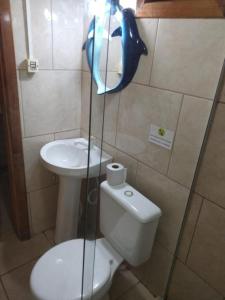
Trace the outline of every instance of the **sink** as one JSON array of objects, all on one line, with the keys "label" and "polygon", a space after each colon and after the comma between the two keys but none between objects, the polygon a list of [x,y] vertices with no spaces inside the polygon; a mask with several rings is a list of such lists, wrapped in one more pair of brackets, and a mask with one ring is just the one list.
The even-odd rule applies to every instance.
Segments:
[{"label": "sink", "polygon": [[[88,161],[88,140],[81,138],[74,139],[59,140],[48,143],[41,148],[40,155],[43,165],[50,171],[58,175],[59,175],[59,189],[57,213],[56,223],[55,240],[57,244],[67,240],[72,239],[77,237],[77,232],[79,212],[80,196],[81,183],[82,179],[87,177]],[[89,163],[89,177],[97,177],[99,174],[101,165],[101,174],[104,174],[106,169],[106,165],[111,162],[112,157],[106,153],[101,151],[97,146],[91,144]]]}]

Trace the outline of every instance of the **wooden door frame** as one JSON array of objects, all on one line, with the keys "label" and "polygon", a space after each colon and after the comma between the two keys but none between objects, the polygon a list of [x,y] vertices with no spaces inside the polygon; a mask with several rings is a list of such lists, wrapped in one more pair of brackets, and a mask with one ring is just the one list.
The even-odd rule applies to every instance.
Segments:
[{"label": "wooden door frame", "polygon": [[10,194],[9,203],[10,212],[13,225],[17,234],[20,239],[28,239],[30,236],[28,211],[26,187],[25,182],[25,175],[21,127],[20,116],[20,110],[18,93],[16,67],[13,37],[9,0],[1,0],[0,3],[0,98],[3,114],[3,120],[7,153],[7,165],[8,169]]},{"label": "wooden door frame", "polygon": [[224,18],[225,14],[225,0],[137,0],[137,6],[136,17],[143,18]]}]

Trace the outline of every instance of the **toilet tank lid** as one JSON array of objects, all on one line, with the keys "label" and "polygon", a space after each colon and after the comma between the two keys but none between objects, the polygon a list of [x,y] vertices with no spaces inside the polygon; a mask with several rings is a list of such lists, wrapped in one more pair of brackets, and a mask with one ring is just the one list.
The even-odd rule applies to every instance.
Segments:
[{"label": "toilet tank lid", "polygon": [[[161,212],[160,208],[155,205],[152,201],[147,198],[127,183],[122,184],[117,186],[113,186],[109,185],[107,181],[101,182],[101,189],[111,197],[129,213],[136,219],[141,223],[145,223],[152,222],[156,220],[161,216]],[[104,202],[104,199],[100,200]]]}]

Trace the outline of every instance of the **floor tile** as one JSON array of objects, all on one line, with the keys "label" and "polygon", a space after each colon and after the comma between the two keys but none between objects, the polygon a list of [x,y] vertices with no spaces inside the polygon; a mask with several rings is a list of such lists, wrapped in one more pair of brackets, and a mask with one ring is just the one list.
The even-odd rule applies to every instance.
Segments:
[{"label": "floor tile", "polygon": [[182,233],[181,239],[180,241],[177,255],[181,261],[185,263],[189,250],[191,244],[195,229],[199,214],[202,204],[202,197],[197,194],[193,194],[190,205],[187,215]]},{"label": "floor tile", "polygon": [[0,238],[2,238],[1,235],[10,232],[14,231],[10,220],[4,203],[9,194],[8,187],[7,175],[1,175],[0,178]]},{"label": "floor tile", "polygon": [[155,242],[151,255],[150,259],[145,263],[138,267],[133,269],[135,275],[139,278],[141,282],[145,284],[151,292],[155,294],[155,295],[164,296],[166,288],[168,282],[169,274],[173,261],[173,255],[160,245],[159,243]]},{"label": "floor tile", "polygon": [[112,286],[109,293],[110,295],[110,300],[115,300],[127,291],[132,287],[138,283],[138,279],[133,275],[133,273],[128,270],[124,269],[126,270],[121,270],[116,273],[113,280]]},{"label": "floor tile", "polygon": [[0,299],[3,300],[7,300],[7,298],[1,283],[0,284]]},{"label": "floor tile", "polygon": [[55,243],[54,237],[55,235],[55,230],[54,229],[50,229],[44,232],[44,233],[49,242],[54,245]]},{"label": "floor tile", "polygon": [[49,242],[43,234],[36,235],[32,239],[25,241],[19,241],[15,234],[11,233],[6,235],[1,239],[0,244],[0,275],[1,275],[34,259],[41,255],[48,250],[51,246]]},{"label": "floor tile", "polygon": [[224,257],[225,249],[225,237],[224,233],[225,223],[225,210],[222,208],[206,200],[205,200],[202,207],[195,233],[188,258],[187,262],[188,266],[207,282],[224,296],[225,296],[225,255]]},{"label": "floor tile", "polygon": [[155,300],[155,299],[144,286],[140,283],[138,284],[121,297],[118,298],[118,300]]},{"label": "floor tile", "polygon": [[35,261],[33,261],[7,274],[3,276],[2,277],[3,284],[6,290],[9,300],[35,300],[31,293],[29,284],[30,274],[35,263]]},{"label": "floor tile", "polygon": [[223,297],[221,296],[211,288],[201,279],[193,272],[184,265],[178,261],[177,261],[172,275],[172,279],[169,291],[168,300],[223,300]]}]

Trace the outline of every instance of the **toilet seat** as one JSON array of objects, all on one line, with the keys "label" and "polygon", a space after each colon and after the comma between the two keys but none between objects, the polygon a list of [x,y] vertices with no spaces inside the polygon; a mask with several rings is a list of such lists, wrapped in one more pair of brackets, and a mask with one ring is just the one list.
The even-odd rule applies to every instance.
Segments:
[{"label": "toilet seat", "polygon": [[[34,267],[31,276],[30,282],[32,291],[38,300],[80,300],[81,296],[83,268],[83,253],[84,239],[76,239],[62,243],[54,247],[44,254],[38,261]],[[95,257],[93,251],[95,244],[92,242],[90,255],[92,255],[90,262],[92,262],[94,257],[94,273],[93,288],[91,282],[92,277],[90,276],[90,284],[89,291],[85,291],[83,299],[87,299],[92,294],[94,299],[100,299],[108,290],[111,284],[112,271],[114,274],[114,268],[117,268],[117,262],[114,262],[114,265],[112,269],[112,260],[102,251],[102,239],[97,241],[95,251]],[[90,270],[92,270],[92,265],[90,265]],[[87,275],[91,275],[91,272]]]}]

